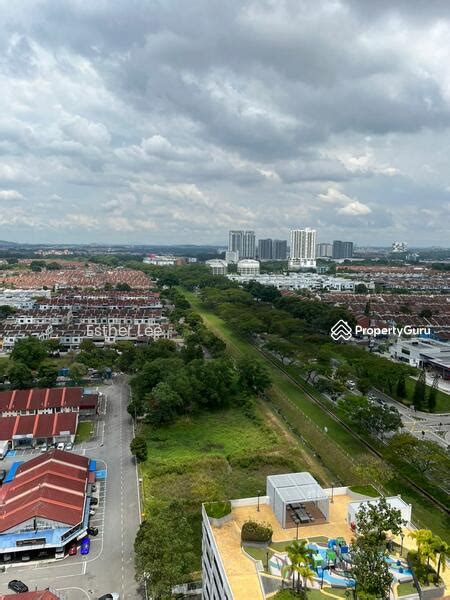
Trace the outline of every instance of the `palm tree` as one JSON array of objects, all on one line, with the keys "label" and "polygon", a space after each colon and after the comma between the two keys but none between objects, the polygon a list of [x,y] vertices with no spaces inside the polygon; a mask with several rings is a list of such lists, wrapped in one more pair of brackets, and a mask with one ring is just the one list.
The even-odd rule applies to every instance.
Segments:
[{"label": "palm tree", "polygon": [[298,573],[301,578],[302,576],[303,583],[303,587],[306,593],[307,587],[307,583],[312,580],[315,576],[316,572],[312,570],[309,566],[302,566],[298,568]]},{"label": "palm tree", "polygon": [[450,556],[450,545],[448,544],[438,537],[436,537],[434,546],[435,550],[435,555],[438,555],[440,557],[434,562],[437,562],[437,581],[439,581],[441,569],[443,573],[446,569],[446,563]]},{"label": "palm tree", "polygon": [[[297,586],[297,590],[300,591],[301,583],[299,570],[302,568],[307,568],[311,561],[312,550],[307,547],[307,542],[303,540],[292,542],[286,549],[291,564],[284,567],[282,572],[288,573],[292,575],[293,583],[293,590],[295,587],[295,579]],[[296,573],[298,577],[295,577]]]},{"label": "palm tree", "polygon": [[421,560],[422,554],[422,550],[425,544],[430,544],[433,538],[433,534],[432,534],[431,530],[424,529],[420,529],[409,533],[409,537],[410,537],[416,540],[417,547],[417,551],[418,559]]}]

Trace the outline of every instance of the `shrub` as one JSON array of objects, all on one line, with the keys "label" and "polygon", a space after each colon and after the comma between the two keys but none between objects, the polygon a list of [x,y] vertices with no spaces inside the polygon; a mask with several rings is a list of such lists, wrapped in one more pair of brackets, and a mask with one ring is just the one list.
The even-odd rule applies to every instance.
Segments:
[{"label": "shrub", "polygon": [[261,523],[251,520],[247,520],[243,525],[241,532],[241,540],[244,542],[270,542],[272,537],[273,531],[271,525],[267,523]]},{"label": "shrub", "polygon": [[227,515],[231,512],[231,501],[223,501],[221,502],[213,502],[205,503],[205,508],[207,513],[209,517],[213,518],[218,519],[222,518]]}]

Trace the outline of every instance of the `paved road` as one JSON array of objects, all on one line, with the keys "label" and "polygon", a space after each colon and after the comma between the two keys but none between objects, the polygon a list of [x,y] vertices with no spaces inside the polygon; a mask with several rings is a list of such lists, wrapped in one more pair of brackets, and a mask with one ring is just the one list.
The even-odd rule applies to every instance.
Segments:
[{"label": "paved road", "polygon": [[438,443],[445,448],[450,445],[450,414],[432,414],[419,411],[407,407],[378,390],[371,390],[375,395],[380,398],[388,404],[393,406],[399,411],[405,429],[419,439],[427,439]]},{"label": "paved road", "polygon": [[[128,387],[125,382],[116,381],[113,385],[100,388],[107,396],[107,407],[104,431],[104,438],[102,446],[103,430],[101,423],[99,428],[100,438],[96,441],[86,443],[74,449],[98,461],[97,469],[106,468],[107,478],[98,485],[100,500],[96,514],[91,520],[92,525],[99,527],[99,535],[95,538],[91,538],[91,553],[86,556],[67,557],[61,561],[13,566],[9,566],[6,573],[0,573],[0,593],[7,591],[7,582],[13,578],[21,579],[32,589],[41,589],[49,586],[62,591],[66,600],[95,599],[108,592],[119,592],[121,600],[141,600],[142,596],[134,578],[134,562],[133,545],[139,522],[139,507],[136,468],[129,450],[129,445],[132,438],[132,422],[126,410],[128,395]],[[19,460],[25,457],[18,455],[11,460]]]}]

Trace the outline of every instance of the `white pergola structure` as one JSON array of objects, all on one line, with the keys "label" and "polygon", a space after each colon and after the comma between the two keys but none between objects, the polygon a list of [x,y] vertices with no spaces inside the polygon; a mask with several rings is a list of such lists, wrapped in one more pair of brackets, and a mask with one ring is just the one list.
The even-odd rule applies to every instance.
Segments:
[{"label": "white pergola structure", "polygon": [[318,510],[327,522],[329,515],[329,497],[322,487],[321,487],[310,473],[306,472],[294,473],[268,476],[266,483],[266,494],[270,500],[270,505],[281,527],[286,528],[287,512],[288,505],[306,505],[311,504]]}]

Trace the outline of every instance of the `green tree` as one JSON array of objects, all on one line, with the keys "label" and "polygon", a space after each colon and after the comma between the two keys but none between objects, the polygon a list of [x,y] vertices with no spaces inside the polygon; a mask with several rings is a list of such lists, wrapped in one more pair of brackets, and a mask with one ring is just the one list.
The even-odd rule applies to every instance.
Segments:
[{"label": "green tree", "polygon": [[39,387],[44,388],[50,388],[55,386],[57,381],[58,374],[58,370],[56,366],[52,363],[42,363],[39,367],[37,372],[37,376],[39,383]]},{"label": "green tree", "polygon": [[282,577],[292,577],[292,587],[299,592],[302,586],[302,577],[307,579],[311,577],[307,571],[302,569],[309,569],[309,565],[311,561],[312,550],[307,547],[307,540],[299,540],[291,543],[286,549],[290,561],[291,562],[282,569]]},{"label": "green tree", "polygon": [[132,288],[131,287],[128,283],[124,282],[120,282],[116,285],[115,289],[118,291],[127,292],[127,291],[131,291]]},{"label": "green tree", "polygon": [[31,369],[36,369],[47,356],[47,349],[45,343],[35,337],[31,336],[29,337],[17,340],[11,353],[11,359],[14,361],[19,361],[26,365]]},{"label": "green tree", "polygon": [[130,450],[132,455],[135,456],[138,462],[144,462],[147,458],[148,454],[148,450],[146,440],[143,436],[136,435],[133,439],[130,444]]},{"label": "green tree", "polygon": [[422,370],[419,375],[418,379],[416,381],[413,394],[413,400],[412,398],[414,409],[418,410],[422,409],[425,403],[426,395],[426,387],[425,372],[426,371]]},{"label": "green tree", "polygon": [[[148,595],[154,600],[169,600],[172,596],[172,588],[184,580],[192,569],[193,557],[193,531],[186,517],[186,508],[179,503],[171,503],[165,507],[153,512],[148,519],[143,521],[138,531],[134,545],[136,578],[140,582],[146,584]],[[176,515],[176,527],[174,527],[174,515]]]},{"label": "green tree", "polygon": [[435,442],[428,440],[420,440],[408,433],[398,433],[391,438],[388,445],[388,450],[391,457],[395,460],[399,460],[411,465],[424,475],[437,476],[442,481],[450,481],[450,462],[446,450]]},{"label": "green tree", "polygon": [[8,369],[7,374],[8,379],[10,383],[11,388],[16,389],[25,389],[33,387],[33,375],[31,369],[21,362],[12,362]]},{"label": "green tree", "polygon": [[260,394],[270,387],[271,383],[270,375],[268,370],[264,363],[245,357],[238,359],[237,366],[239,377],[239,385],[241,389],[256,395]]},{"label": "green tree", "polygon": [[404,524],[400,510],[390,507],[385,498],[380,498],[377,502],[369,504],[362,504],[356,516],[356,525],[358,534],[352,542],[352,573],[356,580],[358,592],[376,598],[388,598],[392,578],[385,557],[387,553],[386,547],[387,531],[397,536],[401,531]]},{"label": "green tree", "polygon": [[75,362],[70,365],[69,370],[69,374],[71,379],[76,383],[78,383],[87,375],[88,369],[83,363]]},{"label": "green tree", "polygon": [[396,393],[397,397],[402,398],[406,398],[407,394],[406,383],[405,373],[401,373],[397,382],[396,391]]},{"label": "green tree", "polygon": [[368,289],[366,285],[362,283],[360,283],[355,286],[354,290],[356,294],[366,294],[368,293]]},{"label": "green tree", "polygon": [[174,391],[168,383],[160,381],[146,397],[146,400],[148,404],[148,411],[147,420],[153,424],[165,424],[173,422],[176,418],[183,405],[183,401],[177,392]]}]

